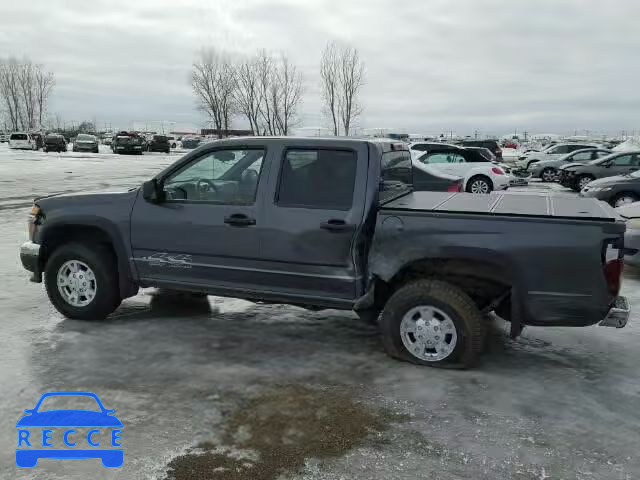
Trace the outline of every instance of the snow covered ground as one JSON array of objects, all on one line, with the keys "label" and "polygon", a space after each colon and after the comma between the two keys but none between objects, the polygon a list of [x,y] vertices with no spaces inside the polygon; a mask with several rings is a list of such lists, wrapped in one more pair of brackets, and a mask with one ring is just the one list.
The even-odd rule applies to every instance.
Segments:
[{"label": "snow covered ground", "polygon": [[[623,331],[596,327],[573,329],[527,329],[519,340],[509,340],[504,323],[494,323],[482,366],[470,372],[423,368],[391,360],[383,353],[375,328],[363,325],[352,314],[334,311],[311,312],[294,307],[211,297],[205,300],[166,299],[147,289],[128,301],[106,322],[83,322],[64,319],[49,304],[42,286],[30,283],[18,260],[18,246],[26,239],[26,217],[33,196],[65,191],[127,188],[136,185],[179,157],[159,154],[131,155],[15,152],[0,143],[0,309],[3,329],[0,343],[0,478],[191,479],[471,479],[475,480],[592,479],[622,480],[640,478],[640,415],[638,411],[640,348],[640,277],[627,272],[623,292],[630,297],[635,316]],[[44,391],[81,390],[94,391],[123,422],[124,467],[105,470],[97,460],[67,461],[41,460],[34,470],[17,469],[14,462],[17,434],[15,423]],[[518,190],[549,190],[545,184]]]}]

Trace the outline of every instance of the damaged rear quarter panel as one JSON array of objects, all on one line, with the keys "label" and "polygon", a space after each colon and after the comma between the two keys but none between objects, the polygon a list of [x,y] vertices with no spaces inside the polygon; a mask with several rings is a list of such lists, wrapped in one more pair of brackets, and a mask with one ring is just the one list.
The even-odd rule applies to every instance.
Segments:
[{"label": "damaged rear quarter panel", "polygon": [[413,262],[425,259],[455,259],[471,262],[477,260],[491,263],[506,273],[506,281],[512,285],[514,312],[521,312],[520,322],[531,325],[582,326],[594,324],[604,317],[612,300],[607,288],[601,256],[603,241],[613,235],[603,233],[602,223],[591,221],[573,221],[564,219],[530,218],[415,211],[386,211],[383,207],[379,213],[369,261],[369,273],[387,282],[405,267]]}]

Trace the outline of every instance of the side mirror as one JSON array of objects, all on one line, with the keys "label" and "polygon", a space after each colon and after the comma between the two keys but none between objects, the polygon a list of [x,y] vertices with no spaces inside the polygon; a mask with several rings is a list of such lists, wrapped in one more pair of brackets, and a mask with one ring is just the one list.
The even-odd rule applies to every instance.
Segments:
[{"label": "side mirror", "polygon": [[156,179],[152,179],[143,183],[141,188],[142,192],[142,196],[147,202],[157,203],[161,201],[162,195],[159,185]]}]

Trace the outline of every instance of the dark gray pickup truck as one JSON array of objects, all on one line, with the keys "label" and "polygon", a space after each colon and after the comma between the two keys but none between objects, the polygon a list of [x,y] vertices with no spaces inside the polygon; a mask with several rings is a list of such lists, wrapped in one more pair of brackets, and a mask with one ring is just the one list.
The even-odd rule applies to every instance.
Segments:
[{"label": "dark gray pickup truck", "polygon": [[387,141],[256,137],[224,140],[203,145],[137,188],[123,193],[59,195],[36,199],[30,219],[30,241],[21,247],[21,262],[38,283],[44,276],[49,299],[67,318],[102,319],[144,286],[297,305],[312,309],[331,308],[356,311],[361,317],[379,323],[385,349],[391,356],[424,365],[472,366],[481,352],[487,314],[492,311],[511,322],[511,334],[517,336],[525,325],[548,326],[625,325],[630,311],[625,298],[619,296],[625,226],[609,206],[592,199],[506,194],[478,195],[460,193],[412,191],[411,159],[405,146]]}]

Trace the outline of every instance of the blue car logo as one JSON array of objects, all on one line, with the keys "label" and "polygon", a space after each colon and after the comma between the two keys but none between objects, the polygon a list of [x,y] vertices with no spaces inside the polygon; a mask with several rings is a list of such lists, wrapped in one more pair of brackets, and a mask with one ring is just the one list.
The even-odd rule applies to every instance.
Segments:
[{"label": "blue car logo", "polygon": [[[44,393],[34,408],[24,410],[27,414],[17,422],[18,432],[18,447],[16,451],[16,465],[22,468],[33,468],[40,458],[61,459],[100,459],[104,467],[117,468],[123,466],[124,454],[120,444],[122,423],[114,414],[114,409],[106,409],[95,393],[75,391],[61,391]],[[63,397],[66,396],[85,397],[93,398],[101,411],[78,409],[59,409],[39,411],[44,400],[50,397]],[[79,432],[77,428],[84,430],[90,427],[86,434]],[[88,448],[82,448],[85,442]],[[61,441],[63,445],[55,445]],[[63,446],[69,448],[53,448]]]}]

